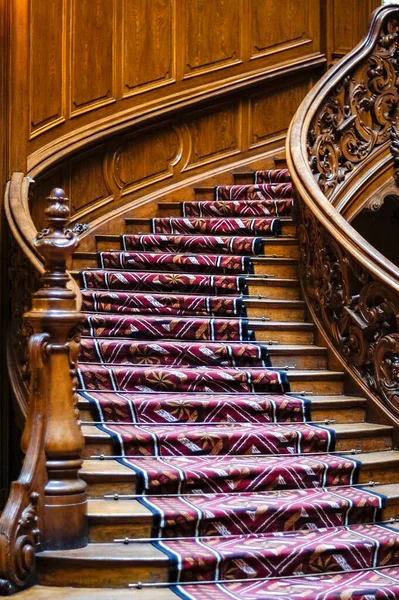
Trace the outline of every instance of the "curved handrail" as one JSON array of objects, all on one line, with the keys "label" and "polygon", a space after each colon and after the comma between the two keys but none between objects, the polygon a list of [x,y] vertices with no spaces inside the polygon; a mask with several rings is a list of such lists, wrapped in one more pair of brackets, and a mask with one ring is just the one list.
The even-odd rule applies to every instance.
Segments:
[{"label": "curved handrail", "polygon": [[356,231],[339,213],[321,190],[316,180],[309,163],[308,146],[308,137],[312,122],[321,106],[327,99],[332,90],[347,77],[372,54],[384,26],[390,21],[399,20],[399,8],[391,7],[381,7],[374,12],[368,33],[358,46],[335,65],[308,94],[300,106],[290,126],[287,138],[287,161],[297,190],[300,196],[327,231],[343,245],[347,251],[377,277],[391,286],[399,293],[399,268],[389,261],[363,238]]},{"label": "curved handrail", "polygon": [[389,6],[377,9],[373,15],[368,33],[358,46],[331,69],[310,92],[300,106],[290,126],[287,138],[287,161],[299,201],[300,278],[308,305],[324,337],[337,357],[365,392],[390,416],[399,417],[399,380],[397,374],[399,347],[399,269],[372,246],[343,218],[332,202],[344,187],[347,196],[353,181],[358,185],[362,168],[370,169],[375,157],[390,153],[391,140],[396,134],[395,127],[399,97],[396,81],[399,75],[399,7]]}]

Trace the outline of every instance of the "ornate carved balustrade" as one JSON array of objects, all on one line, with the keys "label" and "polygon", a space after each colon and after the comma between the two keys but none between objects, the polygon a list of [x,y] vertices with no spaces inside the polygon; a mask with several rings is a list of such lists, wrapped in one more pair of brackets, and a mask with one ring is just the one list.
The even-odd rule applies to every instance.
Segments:
[{"label": "ornate carved balustrade", "polygon": [[[34,243],[35,250],[43,257],[43,267],[39,262],[41,274],[37,291],[32,295],[32,308],[23,316],[32,333],[28,340],[29,369],[30,375],[28,412],[22,442],[25,458],[19,480],[12,484],[10,496],[0,520],[0,593],[6,595],[35,582],[35,554],[38,548],[47,549],[76,548],[87,544],[87,513],[86,484],[79,477],[84,440],[77,421],[75,386],[75,364],[79,349],[79,329],[83,316],[77,309],[76,294],[68,287],[69,277],[66,271],[66,260],[74,251],[78,243],[77,237],[67,226],[69,222],[69,208],[63,190],[55,189],[50,195],[46,212],[48,227],[37,234]],[[20,307],[25,306],[26,298],[20,300]],[[30,271],[24,271],[24,277],[31,277]],[[21,331],[21,341],[25,334]]]},{"label": "ornate carved balustrade", "polygon": [[307,303],[325,339],[359,386],[392,421],[399,423],[399,269],[367,243],[341,215],[353,194],[359,194],[359,188],[383,167],[386,178],[399,180],[399,137],[397,131],[399,63],[399,8],[391,6],[379,9],[374,13],[368,35],[352,52],[329,71],[303,102],[291,125],[287,142],[287,157],[298,198],[298,230],[300,245],[300,276]]}]

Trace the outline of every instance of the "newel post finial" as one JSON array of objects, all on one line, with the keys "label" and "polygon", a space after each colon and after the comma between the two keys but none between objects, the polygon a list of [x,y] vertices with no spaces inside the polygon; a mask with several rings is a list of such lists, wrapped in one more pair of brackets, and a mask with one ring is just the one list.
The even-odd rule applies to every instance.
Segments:
[{"label": "newel post finial", "polygon": [[[67,261],[78,245],[78,237],[68,228],[69,222],[68,199],[62,189],[56,188],[49,194],[46,212],[48,227],[39,232],[35,240],[35,246],[44,259],[45,271],[41,278],[38,291],[33,295],[32,308],[25,316],[35,333],[46,337],[46,342],[43,346],[41,359],[43,367],[37,375],[41,380],[40,387],[44,396],[45,420],[44,448],[47,476],[44,494],[42,545],[48,549],[74,548],[86,545],[88,540],[86,483],[79,477],[84,441],[77,419],[75,365],[79,354],[80,331],[83,315],[77,310],[75,293],[67,287],[69,276],[66,269]],[[23,442],[26,447],[29,430],[27,425]]]}]

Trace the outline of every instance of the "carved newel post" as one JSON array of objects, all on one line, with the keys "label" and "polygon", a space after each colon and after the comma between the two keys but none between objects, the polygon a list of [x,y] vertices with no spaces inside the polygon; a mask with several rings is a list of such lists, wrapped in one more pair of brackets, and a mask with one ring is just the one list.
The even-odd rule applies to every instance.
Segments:
[{"label": "carved newel post", "polygon": [[[87,508],[87,497],[86,484],[79,476],[84,439],[77,421],[75,364],[78,357],[80,336],[79,328],[84,316],[76,309],[76,294],[66,286],[70,280],[66,270],[66,262],[78,246],[78,239],[70,229],[66,229],[69,222],[69,212],[68,201],[62,189],[53,189],[48,199],[46,213],[48,228],[41,231],[35,239],[35,246],[44,259],[45,271],[41,278],[39,290],[33,295],[32,310],[24,316],[35,332],[47,335],[42,375],[44,385],[42,389],[45,395],[45,424],[44,447],[47,477],[44,493],[42,548],[47,549],[63,549],[80,547],[88,544]],[[24,431],[23,446],[28,446],[29,427]]]}]

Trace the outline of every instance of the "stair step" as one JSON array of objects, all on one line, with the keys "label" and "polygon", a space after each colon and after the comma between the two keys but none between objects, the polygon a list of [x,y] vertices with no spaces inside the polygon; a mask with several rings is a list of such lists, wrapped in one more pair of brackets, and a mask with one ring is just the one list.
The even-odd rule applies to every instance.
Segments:
[{"label": "stair step", "polygon": [[[37,554],[38,576],[39,583],[49,585],[75,585],[92,586],[95,577],[96,585],[106,587],[110,585],[117,587],[126,586],[129,582],[168,581],[169,558],[149,542],[138,542],[131,544],[103,541],[92,543],[84,548],[66,551],[45,551]],[[91,517],[91,521],[105,521],[101,534],[98,526],[93,528],[97,536],[109,538],[120,533],[125,537],[131,533],[141,535],[134,529],[134,522],[151,524],[152,518],[150,511],[146,514],[139,510],[136,504],[131,501],[105,501],[98,500],[90,503],[89,510],[93,511],[93,503],[102,503],[102,508],[97,508],[96,518]],[[397,515],[399,506],[399,485],[381,486],[388,498],[388,508],[392,515]],[[371,490],[379,492],[379,488],[372,487]],[[108,535],[104,532],[108,523]]]},{"label": "stair step", "polygon": [[128,583],[138,581],[146,582],[151,581],[167,581],[169,560],[165,554],[148,543],[137,543],[134,547],[120,543],[113,543],[95,544],[91,543],[83,548],[72,550],[46,551],[36,554],[38,577],[38,583],[45,585],[57,585],[90,587],[94,585],[98,587],[126,587]]},{"label": "stair step", "polygon": [[[264,254],[269,258],[275,257],[278,258],[291,258],[297,260],[299,251],[298,248],[298,243],[296,238],[280,236],[282,237],[263,238],[264,248]],[[120,250],[121,248],[119,235],[95,235],[96,245],[96,251]]]},{"label": "stair step", "polygon": [[367,401],[361,397],[354,397],[342,395],[313,395],[308,397],[311,401],[311,408],[312,420],[317,421],[321,421],[326,419],[335,420],[339,423],[344,422],[352,423],[361,422],[365,420]]},{"label": "stair step", "polygon": [[[131,234],[142,234],[151,233],[151,219],[147,218],[138,218],[126,217],[125,220],[126,229],[126,233]],[[282,227],[282,231],[284,236],[296,236],[296,226],[293,222],[292,217],[280,217]]]},{"label": "stair step", "polygon": [[248,318],[265,317],[273,320],[286,321],[305,321],[305,302],[300,300],[246,298],[244,301]]},{"label": "stair step", "polygon": [[[35,585],[20,592],[18,600],[117,600],[154,600],[154,589],[150,588],[137,590],[133,589],[107,589],[96,587],[95,580],[90,588],[74,587]],[[157,590],[156,594],[157,600],[176,600],[176,595],[169,588],[165,587]]]},{"label": "stair step", "polygon": [[[151,537],[154,520],[152,512],[136,499],[95,499],[89,500],[88,512],[89,516],[90,540],[97,543],[112,542],[116,539]],[[387,504],[381,516],[382,520],[399,517],[399,483],[363,487],[368,491],[380,493],[387,497]]]},{"label": "stair step", "polygon": [[[136,477],[133,470],[115,460],[107,460],[93,459],[84,461],[81,472],[82,478],[88,483],[89,495],[93,498],[101,498],[106,494],[136,494]],[[355,456],[362,464],[359,475],[359,484],[365,484],[371,481],[375,481],[381,484],[399,484],[399,451],[393,450],[385,451],[373,451],[362,453]],[[361,449],[355,444],[354,449]]]},{"label": "stair step", "polygon": [[[267,275],[273,278],[279,278],[280,280],[289,279],[295,279],[299,288],[299,282],[297,278],[298,270],[298,260],[291,258],[277,258],[262,256],[254,256],[252,260],[255,275]],[[97,252],[76,252],[73,256],[70,272],[84,270],[98,267]],[[120,251],[119,247],[116,251]]]},{"label": "stair step", "polygon": [[[336,450],[342,452],[348,451],[352,449],[357,449],[363,452],[376,451],[383,451],[392,449],[392,426],[381,425],[370,423],[343,423],[341,424],[331,424],[327,427],[335,432],[336,436]],[[84,451],[84,457],[105,455],[103,456],[113,456],[115,451],[113,442],[111,436],[107,433],[93,426],[83,425],[82,430],[85,437],[86,445]]]},{"label": "stair step", "polygon": [[[339,423],[356,423],[365,421],[366,400],[364,398],[352,397],[341,395],[312,395],[307,398],[311,400],[312,420],[315,421],[333,420]],[[80,411],[80,421],[92,421],[93,419],[89,401],[82,396],[79,396],[78,407]]]}]

